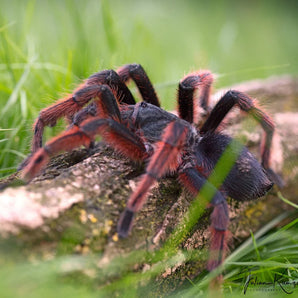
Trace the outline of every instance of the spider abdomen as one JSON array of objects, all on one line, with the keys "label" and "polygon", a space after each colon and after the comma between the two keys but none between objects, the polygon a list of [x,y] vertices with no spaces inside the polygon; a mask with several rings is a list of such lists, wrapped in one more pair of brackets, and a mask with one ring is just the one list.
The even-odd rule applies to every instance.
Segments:
[{"label": "spider abdomen", "polygon": [[223,188],[227,191],[228,195],[233,198],[241,201],[255,199],[264,196],[269,189],[273,186],[273,184],[268,177],[265,170],[252,154],[248,150],[245,146],[242,150],[239,157],[224,182]]},{"label": "spider abdomen", "polygon": [[[228,196],[241,201],[255,199],[264,195],[271,188],[273,184],[268,177],[265,170],[250,151],[243,145],[241,152],[232,168],[223,183],[221,188]],[[217,133],[210,133],[203,136],[196,149],[196,156],[199,164],[204,171],[203,175],[208,175],[211,173],[217,162],[232,140],[229,136]]]}]

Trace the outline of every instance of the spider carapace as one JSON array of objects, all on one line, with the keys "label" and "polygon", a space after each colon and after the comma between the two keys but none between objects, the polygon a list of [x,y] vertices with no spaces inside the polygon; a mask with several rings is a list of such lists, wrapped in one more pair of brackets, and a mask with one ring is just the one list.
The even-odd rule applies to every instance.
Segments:
[{"label": "spider carapace", "polygon": [[[205,183],[209,183],[215,194],[210,203],[213,208],[211,216],[211,233],[210,256],[207,266],[210,271],[223,262],[227,246],[229,215],[226,198],[230,197],[242,201],[254,199],[263,196],[279,178],[270,168],[270,151],[274,127],[271,118],[257,106],[256,101],[250,98],[247,94],[234,90],[227,91],[212,109],[209,106],[210,91],[213,80],[211,72],[206,70],[190,73],[181,80],[178,87],[178,116],[162,109],[155,91],[143,68],[138,64],[128,64],[115,71],[105,70],[91,76],[70,95],[42,111],[35,123],[31,154],[22,165],[22,177],[28,182],[43,169],[51,157],[61,151],[67,151],[82,145],[88,147],[92,145],[96,135],[101,135],[103,139],[117,151],[135,161],[146,162],[146,169],[140,180],[136,189],[130,196],[117,226],[119,237],[127,237],[131,229],[135,213],[140,210],[146,201],[151,186],[168,173],[176,173],[179,181],[194,197]],[[219,189],[215,189],[207,180],[232,138],[219,131],[219,127],[225,117],[235,105],[243,111],[253,116],[263,128],[265,133],[261,148],[261,163],[243,146],[235,163]],[[53,126],[60,117],[65,117],[69,122],[68,129],[49,141],[42,148],[42,135],[45,126]],[[144,101],[137,103],[126,84],[130,80],[134,81]],[[207,119],[198,129],[199,111],[204,111]]]}]

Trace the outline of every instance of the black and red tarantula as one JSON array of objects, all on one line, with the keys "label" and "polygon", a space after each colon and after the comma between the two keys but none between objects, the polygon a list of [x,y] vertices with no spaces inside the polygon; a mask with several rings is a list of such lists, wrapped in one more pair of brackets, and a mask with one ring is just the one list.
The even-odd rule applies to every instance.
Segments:
[{"label": "black and red tarantula", "polygon": [[[127,237],[131,229],[135,213],[141,209],[145,202],[151,187],[154,183],[169,172],[176,173],[182,186],[195,196],[206,182],[217,162],[231,141],[231,137],[219,132],[219,125],[231,109],[235,106],[254,117],[263,127],[265,134],[261,150],[262,160],[260,164],[244,145],[236,162],[220,187],[215,193],[210,203],[213,208],[211,216],[211,249],[213,257],[208,260],[208,269],[212,270],[222,263],[227,245],[227,230],[229,221],[227,197],[242,201],[250,200],[263,196],[272,186],[277,177],[270,167],[270,149],[274,128],[271,118],[256,105],[255,101],[242,92],[231,90],[224,94],[211,111],[208,105],[213,77],[210,71],[200,71],[189,74],[180,81],[178,88],[178,116],[162,109],[155,91],[143,68],[137,64],[128,64],[115,71],[105,70],[92,75],[70,95],[42,111],[34,125],[34,135],[31,155],[24,164],[21,175],[27,182],[34,178],[48,162],[50,157],[63,150],[67,151],[82,145],[88,147],[92,146],[96,135],[101,135],[103,139],[117,151],[135,161],[147,162],[145,174],[141,178],[136,189],[131,195],[119,221],[117,229],[119,237]],[[54,126],[60,117],[66,117],[71,123],[67,130],[49,141],[42,148],[42,135],[45,126]],[[137,103],[126,85],[131,78],[135,83],[144,101]],[[208,120],[198,128],[197,121],[199,108],[204,110]],[[197,90],[199,91],[198,100],[194,95]]]}]

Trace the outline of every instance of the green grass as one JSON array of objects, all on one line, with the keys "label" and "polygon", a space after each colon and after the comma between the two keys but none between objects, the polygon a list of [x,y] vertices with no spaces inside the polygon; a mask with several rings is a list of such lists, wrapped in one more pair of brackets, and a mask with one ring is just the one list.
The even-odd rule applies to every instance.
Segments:
[{"label": "green grass", "polygon": [[[159,293],[155,279],[158,275],[182,262],[194,262],[202,257],[202,252],[189,250],[185,251],[178,249],[175,254],[171,253],[165,255],[162,250],[151,253],[147,251],[136,251],[131,254],[116,257],[107,264],[98,266],[98,255],[80,256],[62,256],[49,260],[37,259],[29,261],[20,261],[20,254],[16,258],[20,262],[16,262],[14,254],[18,254],[18,249],[5,246],[5,242],[1,241],[0,246],[2,257],[0,261],[0,286],[4,297],[38,297],[42,295],[46,297],[132,297],[149,296],[153,293]],[[260,294],[265,296],[284,297],[290,292],[296,293],[298,280],[298,218],[279,229],[275,227],[289,217],[289,213],[284,213],[273,220],[240,246],[228,257],[223,265],[216,272],[208,273],[203,273],[194,280],[186,279],[182,285],[173,293],[169,293],[170,297],[205,297],[214,293],[207,287],[217,274],[222,273],[224,282],[222,297],[238,297],[246,291],[245,296],[250,297],[259,297]],[[145,263],[150,265],[148,270],[141,272],[130,269],[136,262]],[[249,275],[251,280],[269,284],[256,285],[252,282],[248,283]],[[99,283],[107,279],[111,281],[105,285]]]},{"label": "green grass", "polygon": [[[45,1],[0,0],[0,178],[15,171],[17,166],[30,151],[31,127],[40,110],[72,90],[79,82],[93,73],[106,68],[116,68],[126,63],[137,62],[143,65],[155,85],[163,106],[168,109],[175,107],[176,87],[180,78],[188,72],[197,69],[208,68],[217,74],[216,88],[231,85],[242,81],[286,73],[297,74],[298,66],[297,1],[169,1],[94,1]],[[245,277],[241,272],[242,268],[250,269],[262,280],[270,279],[280,273],[297,280],[297,258],[298,252],[297,221],[281,229],[273,229],[282,220],[278,218],[264,231],[255,235],[232,254],[225,263],[225,294],[238,295]],[[86,269],[95,270],[97,275],[104,274],[93,268],[95,262],[84,257],[75,258],[79,264],[77,268],[69,264],[78,264],[71,258],[65,257],[46,262],[41,260],[34,266],[30,263],[13,261],[14,254],[7,253],[7,259],[0,268],[0,288],[6,290],[7,297],[25,296],[36,297],[68,296],[81,297],[99,297],[93,279],[77,283],[70,281],[67,277],[72,273]],[[129,273],[100,293],[108,293],[129,287],[130,292],[122,292],[128,296],[136,294],[139,290],[136,286],[141,279],[153,277],[169,265],[179,261],[179,257],[188,258],[189,254],[182,252],[179,256],[166,259],[145,274]],[[209,275],[199,276],[174,295],[186,297],[192,297],[206,294],[206,286],[213,277]],[[125,273],[125,262],[115,260],[106,270],[121,269]],[[46,129],[46,139],[65,127],[62,121],[55,129]],[[70,266],[67,275],[62,266]],[[22,285],[18,291],[13,284]]]}]

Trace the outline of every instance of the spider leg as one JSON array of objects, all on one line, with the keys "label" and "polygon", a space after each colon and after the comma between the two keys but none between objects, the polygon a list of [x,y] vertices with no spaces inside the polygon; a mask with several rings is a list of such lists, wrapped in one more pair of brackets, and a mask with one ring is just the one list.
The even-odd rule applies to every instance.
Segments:
[{"label": "spider leg", "polygon": [[132,105],[136,103],[133,97],[133,96],[128,88],[116,71],[112,70],[106,70],[99,72],[92,75],[86,80],[86,85],[100,85],[104,84],[109,86],[112,90],[113,91],[115,96],[120,103],[124,103]]},{"label": "spider leg", "polygon": [[277,185],[281,187],[283,183],[282,179],[270,168],[271,144],[275,126],[270,116],[259,108],[258,108],[256,104],[247,94],[234,90],[230,90],[220,99],[211,112],[208,118],[201,129],[200,128],[200,133],[204,134],[208,132],[214,132],[231,109],[236,105],[243,111],[253,116],[260,124],[265,131],[265,135],[262,142],[261,148],[261,152],[262,166],[266,169],[269,176]]},{"label": "spider leg", "polygon": [[201,71],[189,74],[180,81],[178,89],[178,109],[179,117],[191,123],[199,120],[194,118],[198,115],[196,103],[194,101],[194,94],[196,90],[200,89],[199,104],[202,109],[207,113],[208,111],[211,86],[213,81],[213,77],[210,71],[204,70],[206,71]]},{"label": "spider leg", "polygon": [[[83,121],[80,126],[74,125],[60,135],[46,143],[44,147],[40,149],[28,159],[23,171],[23,175],[27,181],[34,177],[49,160],[50,155],[54,155],[63,150],[68,151],[81,145],[88,147],[93,144],[95,135],[102,134],[104,138],[109,143],[117,149],[133,159],[137,160],[145,158],[146,149],[140,138],[128,130],[121,122],[121,117],[117,102],[110,88],[106,85],[92,86],[88,86],[82,89],[75,94],[78,98],[95,98],[94,104],[98,112],[97,116]],[[28,175],[29,179],[26,178]]]},{"label": "spider leg", "polygon": [[229,218],[228,205],[225,198],[222,193],[218,190],[204,178],[200,176],[198,171],[194,168],[189,168],[184,170],[179,173],[179,178],[182,183],[190,192],[194,197],[198,193],[204,184],[207,183],[207,185],[210,190],[214,195],[210,203],[213,207],[213,211],[210,217],[211,221],[211,237],[209,257],[207,268],[210,272],[211,271],[220,265],[223,261],[225,257],[228,247],[227,243],[229,238],[228,229]]},{"label": "spider leg", "polygon": [[91,86],[97,85],[101,85],[105,84],[109,86],[115,93],[116,98],[121,102],[134,105],[135,101],[131,93],[125,84],[121,80],[117,73],[112,70],[105,70],[98,73],[92,75],[82,84],[74,91],[74,93],[64,98],[44,109],[40,113],[33,126],[34,133],[31,152],[33,153],[37,151],[42,145],[42,137],[45,126],[55,126],[58,119],[65,117],[72,120],[73,115],[79,111],[85,105],[92,99],[84,93],[85,89]]},{"label": "spider leg", "polygon": [[[84,121],[89,118],[94,117],[97,115],[97,106],[95,102],[92,102],[92,103],[85,107],[74,115],[73,119],[71,119],[71,123],[67,128],[66,130],[69,130],[75,126],[80,126],[80,124]],[[94,148],[95,144],[94,140],[93,142],[92,140],[88,148]],[[31,158],[32,154],[28,157]]]},{"label": "spider leg", "polygon": [[[94,89],[96,93],[97,89],[102,100],[97,99],[74,115],[76,116],[72,119],[72,124],[66,129],[68,130],[75,126],[80,126],[81,123],[90,117],[101,116],[101,118],[111,118],[121,123],[121,118],[119,108],[116,100],[110,88],[105,85],[101,85],[97,86],[90,86],[82,89],[83,94],[86,90],[88,91]],[[94,148],[94,141],[91,141],[89,148]]]},{"label": "spider leg", "polygon": [[137,161],[142,161],[148,157],[145,145],[141,139],[130,131],[122,124],[112,119],[105,119],[94,117],[93,118],[85,120],[80,127],[74,126],[70,129],[62,133],[48,142],[33,155],[28,164],[22,171],[22,177],[25,181],[29,181],[37,175],[45,166],[49,161],[51,156],[57,155],[60,151],[70,151],[75,148],[81,146],[89,147],[96,135],[101,135],[107,143],[111,145],[119,152]]},{"label": "spider leg", "polygon": [[134,81],[140,92],[143,99],[143,100],[156,106],[160,107],[160,104],[157,96],[153,86],[151,82],[143,68],[140,64],[129,64],[121,67],[117,70],[118,73],[122,81],[126,83],[127,82],[131,79]]},{"label": "spider leg", "polygon": [[[87,119],[99,115],[103,118],[112,118],[119,122],[121,121],[120,111],[119,110],[116,99],[115,99],[113,94],[110,89],[110,88],[105,85],[92,85],[82,89],[80,92],[84,93],[94,89],[95,93],[98,89],[102,93],[101,100],[96,100],[75,114],[72,120],[72,124],[68,128],[67,130],[71,129],[74,126],[80,126],[81,123]],[[91,146],[94,145],[92,141]]]},{"label": "spider leg", "polygon": [[72,120],[72,122],[69,128],[73,127],[73,125],[78,126],[85,120],[91,117],[95,117],[97,114],[97,106],[95,102],[92,102],[92,103],[85,107],[75,114]]},{"label": "spider leg", "polygon": [[51,127],[55,126],[58,119],[63,117],[67,117],[69,118],[82,108],[83,104],[81,104],[71,95],[61,100],[46,108],[41,111],[33,126],[34,132],[31,151],[33,153],[37,151],[42,145],[42,138],[45,125],[46,126],[51,126]]},{"label": "spider leg", "polygon": [[173,171],[177,169],[179,163],[178,163],[181,151],[185,143],[187,135],[187,129],[184,125],[177,121],[170,122],[165,129],[161,140],[156,145],[156,149],[150,160],[145,173],[142,177],[135,192],[132,193],[118,223],[117,231],[119,236],[123,238],[127,236],[132,226],[134,214],[141,209],[146,201],[151,186],[156,183],[156,181],[169,171]]},{"label": "spider leg", "polygon": [[119,108],[115,97],[110,88],[106,85],[95,85],[93,86],[89,86],[82,89],[74,95],[86,101],[86,100],[95,99],[94,104],[96,105],[97,115],[102,118],[111,118],[118,122],[121,122],[121,117]]},{"label": "spider leg", "polygon": [[101,100],[97,100],[96,103],[92,104],[81,111],[78,116],[73,119],[78,124],[84,120],[89,115],[95,114],[99,115],[103,118],[111,117],[117,121],[120,121],[120,113],[117,102],[110,88],[106,85],[89,85],[91,86],[82,87],[68,99],[55,104],[41,111],[40,115],[35,124],[35,131],[34,135],[31,154],[22,162],[18,169],[19,170],[23,169],[27,165],[34,154],[38,149],[42,147],[42,135],[45,123],[49,124],[50,123],[54,124],[57,120],[63,116],[70,115],[75,111],[82,109],[82,107],[92,99],[97,97]]}]

